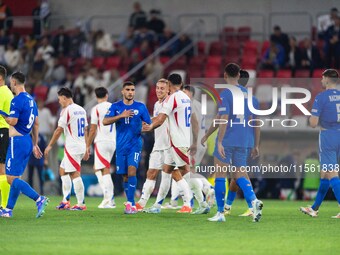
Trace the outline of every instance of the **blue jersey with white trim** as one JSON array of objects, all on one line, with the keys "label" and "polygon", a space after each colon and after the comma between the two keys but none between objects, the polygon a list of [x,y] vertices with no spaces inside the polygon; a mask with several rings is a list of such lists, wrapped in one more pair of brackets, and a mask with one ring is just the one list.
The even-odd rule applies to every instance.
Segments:
[{"label": "blue jersey with white trim", "polygon": [[10,117],[19,119],[14,127],[20,134],[25,135],[29,134],[31,131],[33,127],[35,120],[38,115],[38,111],[37,106],[34,100],[30,94],[26,92],[22,92],[12,99],[10,110]]},{"label": "blue jersey with white trim", "polygon": [[312,109],[312,115],[319,117],[319,122],[321,127],[325,129],[340,130],[340,90],[334,89],[329,89],[323,92],[322,92],[316,96]]},{"label": "blue jersey with white trim", "polygon": [[[233,104],[234,99],[232,93],[229,89],[223,90],[220,96],[222,101],[218,111],[219,115],[228,115],[228,119],[227,128],[225,135],[222,142],[223,146],[239,147],[243,147],[247,148],[249,145],[248,137],[249,133],[248,129],[248,122],[251,115],[248,107],[247,100],[248,95],[245,87],[238,85],[235,86],[243,92],[244,98],[244,114],[240,115],[234,115]],[[236,100],[242,100],[241,98]]]},{"label": "blue jersey with white trim", "polygon": [[109,117],[113,117],[121,114],[125,110],[132,110],[135,116],[126,118],[119,119],[116,123],[116,153],[124,155],[129,154],[131,150],[140,151],[142,148],[142,140],[141,136],[142,122],[146,122],[147,124],[151,124],[151,119],[146,106],[142,103],[134,101],[131,105],[125,105],[122,100],[112,104],[107,113],[105,118]]}]

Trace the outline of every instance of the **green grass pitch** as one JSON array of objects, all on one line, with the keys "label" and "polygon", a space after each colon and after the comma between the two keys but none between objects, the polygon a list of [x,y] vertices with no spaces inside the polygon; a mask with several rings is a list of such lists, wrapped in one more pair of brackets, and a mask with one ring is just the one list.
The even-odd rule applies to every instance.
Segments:
[{"label": "green grass pitch", "polygon": [[209,215],[189,215],[177,214],[172,210],[162,210],[162,214],[154,215],[142,213],[135,215],[123,215],[123,198],[116,199],[117,209],[96,209],[101,198],[87,198],[88,211],[56,211],[55,206],[60,202],[60,197],[51,197],[51,201],[44,216],[39,219],[35,219],[36,208],[33,202],[21,195],[14,212],[14,219],[0,218],[0,254],[74,254],[163,254],[285,254],[289,255],[300,254],[339,254],[340,246],[340,220],[329,218],[340,211],[335,202],[324,202],[318,218],[312,218],[303,214],[298,211],[299,206],[307,205],[305,202],[264,201],[263,217],[260,223],[252,223],[251,218],[238,217],[237,215],[244,212],[246,205],[244,201],[236,200],[231,214],[224,223],[208,222],[207,218],[212,216],[216,212],[215,207]]}]

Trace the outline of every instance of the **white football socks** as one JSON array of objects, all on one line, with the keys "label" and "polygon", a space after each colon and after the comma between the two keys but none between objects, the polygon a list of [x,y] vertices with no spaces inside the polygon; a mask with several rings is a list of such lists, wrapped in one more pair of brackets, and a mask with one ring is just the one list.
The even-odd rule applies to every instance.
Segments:
[{"label": "white football socks", "polygon": [[155,187],[156,182],[157,181],[153,180],[146,179],[146,180],[143,186],[142,193],[140,200],[137,202],[143,207],[145,207]]},{"label": "white football socks", "polygon": [[173,175],[164,172],[163,170],[162,173],[162,177],[159,189],[159,192],[158,192],[155,205],[161,205],[164,200],[166,197],[169,191],[171,184],[171,176]]},{"label": "white football socks", "polygon": [[67,174],[62,176],[61,177],[62,184],[63,200],[61,201],[66,202],[68,201],[67,198],[71,193],[72,183],[70,176]]},{"label": "white football socks", "polygon": [[84,187],[83,182],[81,178],[82,177],[78,177],[74,179],[73,178],[74,191],[76,195],[77,201],[77,205],[80,206],[84,205]]}]

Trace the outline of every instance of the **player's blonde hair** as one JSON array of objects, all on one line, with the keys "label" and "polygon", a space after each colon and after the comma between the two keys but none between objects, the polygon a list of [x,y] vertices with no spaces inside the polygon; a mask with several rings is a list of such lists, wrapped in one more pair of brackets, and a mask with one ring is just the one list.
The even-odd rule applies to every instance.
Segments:
[{"label": "player's blonde hair", "polygon": [[163,78],[160,79],[156,82],[159,83],[164,83],[168,85],[169,85],[169,81],[167,79]]}]

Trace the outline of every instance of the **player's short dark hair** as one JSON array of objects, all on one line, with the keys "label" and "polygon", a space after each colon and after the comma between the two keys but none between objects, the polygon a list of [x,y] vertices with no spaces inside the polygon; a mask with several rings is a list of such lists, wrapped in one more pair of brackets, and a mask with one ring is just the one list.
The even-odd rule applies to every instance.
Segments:
[{"label": "player's short dark hair", "polygon": [[125,81],[123,84],[123,88],[125,88],[127,86],[135,86],[135,84],[131,81]]},{"label": "player's short dark hair", "polygon": [[172,74],[168,76],[168,80],[171,84],[176,85],[181,85],[182,83],[182,78],[179,74],[175,73],[172,73]]},{"label": "player's short dark hair", "polygon": [[19,84],[24,84],[26,80],[26,78],[24,74],[22,72],[18,71],[19,72],[14,72],[11,76],[11,78],[17,80]]},{"label": "player's short dark hair", "polygon": [[108,96],[108,90],[104,87],[98,87],[96,88],[95,89],[95,93],[96,97],[100,99],[100,98],[104,98],[107,94]]},{"label": "player's short dark hair", "polygon": [[59,88],[58,95],[59,96],[65,96],[67,98],[71,98],[73,97],[72,92],[69,88],[65,87],[64,87],[60,89]]},{"label": "player's short dark hair", "polygon": [[321,74],[325,77],[329,78],[333,83],[337,83],[339,78],[339,76],[338,72],[334,69],[328,69],[326,70]]},{"label": "player's short dark hair", "polygon": [[231,63],[227,64],[224,70],[224,71],[228,76],[229,77],[234,78],[238,77],[237,76],[240,72],[240,66],[234,63]]},{"label": "player's short dark hair", "polygon": [[248,71],[247,71],[243,69],[240,70],[240,75],[239,84],[245,87],[247,84],[249,80],[249,75]]},{"label": "player's short dark hair", "polygon": [[1,65],[0,66],[0,75],[3,79],[4,81],[6,79],[7,75],[7,71],[5,67]]},{"label": "player's short dark hair", "polygon": [[185,85],[183,89],[191,92],[194,97],[195,94],[195,88],[194,87],[189,85]]},{"label": "player's short dark hair", "polygon": [[330,11],[333,12],[338,12],[338,9],[335,7],[333,7],[333,9],[332,7]]},{"label": "player's short dark hair", "polygon": [[273,31],[281,31],[281,27],[277,25],[275,25],[273,29],[275,30]]}]

